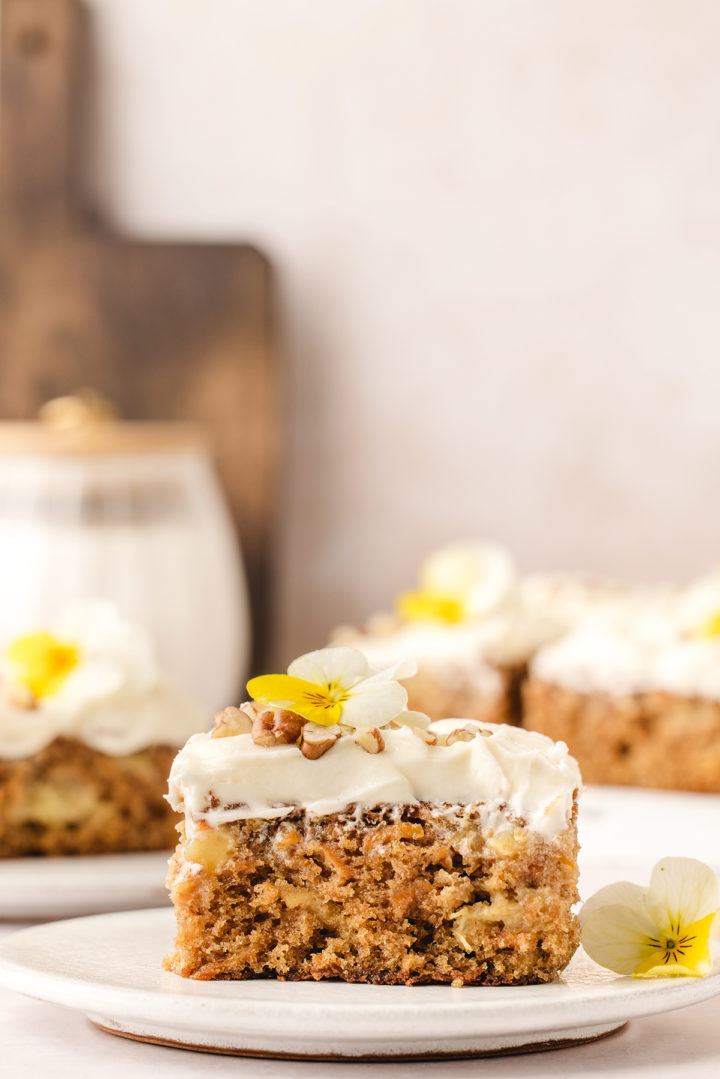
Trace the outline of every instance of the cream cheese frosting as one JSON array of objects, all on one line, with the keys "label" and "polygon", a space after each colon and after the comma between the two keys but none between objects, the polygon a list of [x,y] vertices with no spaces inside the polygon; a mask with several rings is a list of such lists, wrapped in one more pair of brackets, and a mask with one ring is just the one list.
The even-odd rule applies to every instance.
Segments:
[{"label": "cream cheese frosting", "polygon": [[504,683],[496,667],[525,663],[541,648],[557,639],[587,618],[613,615],[645,600],[621,583],[574,574],[535,574],[513,580],[497,598],[493,609],[482,617],[471,618],[456,624],[435,620],[401,621],[392,616],[374,616],[364,632],[341,630],[337,639],[362,651],[373,665],[384,666],[402,659],[414,660],[422,669],[431,670],[437,680],[450,687],[469,684],[488,696],[501,694]]},{"label": "cream cheese frosting", "polygon": [[604,692],[622,694],[661,691],[689,698],[694,697],[720,700],[720,638],[703,638],[686,634],[669,606],[666,610],[626,619],[610,619],[583,623],[558,641],[539,651],[531,665],[531,674],[537,679],[580,692]]},{"label": "cream cheese frosting", "polygon": [[32,707],[18,707],[9,691],[10,672],[6,664],[0,673],[0,758],[17,759],[34,755],[59,736],[78,739],[100,752],[117,756],[130,754],[152,745],[181,746],[190,735],[206,726],[201,708],[167,682],[158,669],[149,637],[141,628],[125,621],[111,604],[99,601],[85,601],[70,608],[53,628],[60,639],[71,641],[77,646],[79,659],[56,692],[34,702]]},{"label": "cream cheese frosting", "polygon": [[249,733],[219,739],[203,733],[194,735],[176,757],[170,775],[168,800],[174,809],[185,813],[190,832],[200,820],[213,827],[231,821],[251,818],[274,819],[300,808],[313,817],[342,811],[351,805],[368,808],[383,804],[405,805],[426,802],[434,804],[471,805],[482,803],[488,824],[494,832],[512,827],[514,818],[522,818],[530,829],[551,840],[567,826],[581,779],[578,767],[563,742],[555,742],[541,734],[509,726],[482,724],[467,720],[447,719],[430,724],[429,731],[441,737],[460,727],[479,733],[469,741],[458,741],[450,745],[429,745],[407,728],[382,730],[385,747],[380,753],[368,753],[349,735],[343,735],[332,749],[317,760],[307,760],[295,745],[257,746]]},{"label": "cream cheese frosting", "polygon": [[469,682],[487,696],[498,695],[502,692],[502,679],[497,669],[483,658],[489,644],[493,643],[493,636],[485,625],[472,623],[455,625],[427,621],[405,623],[388,632],[372,635],[360,635],[343,638],[343,642],[351,645],[363,653],[371,665],[382,668],[399,661],[410,660],[433,672],[442,683],[452,686]]},{"label": "cream cheese frosting", "polygon": [[449,686],[469,684],[488,696],[500,694],[504,685],[497,666],[524,663],[543,644],[556,638],[563,627],[557,620],[541,614],[527,614],[520,608],[482,620],[455,624],[427,621],[409,622],[386,627],[379,633],[342,634],[342,642],[361,651],[371,664],[382,667],[403,660],[413,660],[421,668],[432,671],[437,680]]}]

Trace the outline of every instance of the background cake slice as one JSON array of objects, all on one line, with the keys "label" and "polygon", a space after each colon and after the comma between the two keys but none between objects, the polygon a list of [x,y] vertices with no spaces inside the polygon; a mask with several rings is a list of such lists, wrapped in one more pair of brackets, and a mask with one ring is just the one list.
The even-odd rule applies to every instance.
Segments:
[{"label": "background cake slice", "polygon": [[539,651],[531,663],[524,691],[523,724],[528,728],[566,741],[579,762],[585,782],[713,792],[720,792],[720,618],[720,576],[683,590],[635,597],[635,601],[611,617],[587,619],[562,638]]},{"label": "background cake slice", "polygon": [[164,798],[168,772],[177,747],[204,725],[200,709],[165,680],[156,665],[150,641],[142,629],[125,621],[111,604],[87,600],[70,608],[51,631],[36,631],[20,636],[6,648],[0,671],[0,857],[96,853],[158,849],[174,845],[176,818]]},{"label": "background cake slice", "polygon": [[333,635],[333,642],[359,648],[373,666],[384,667],[401,660],[412,660],[418,669],[406,682],[409,707],[426,713],[432,719],[461,716],[492,723],[518,723],[520,716],[520,686],[528,660],[539,644],[556,635],[559,626],[536,602],[532,610],[525,604],[511,555],[500,545],[487,543],[456,543],[434,552],[420,565],[417,590],[397,596],[394,613],[375,614],[363,628],[339,627]]}]

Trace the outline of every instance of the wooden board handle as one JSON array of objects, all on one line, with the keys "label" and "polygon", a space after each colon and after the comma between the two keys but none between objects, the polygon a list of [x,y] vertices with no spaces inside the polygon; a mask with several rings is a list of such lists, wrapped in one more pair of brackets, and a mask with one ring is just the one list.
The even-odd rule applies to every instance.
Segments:
[{"label": "wooden board handle", "polygon": [[68,213],[73,143],[72,120],[76,81],[78,76],[81,14],[76,0],[3,0],[0,12],[2,17],[0,73],[0,198],[5,228],[15,225],[24,230],[43,229],[53,218],[61,218]]}]

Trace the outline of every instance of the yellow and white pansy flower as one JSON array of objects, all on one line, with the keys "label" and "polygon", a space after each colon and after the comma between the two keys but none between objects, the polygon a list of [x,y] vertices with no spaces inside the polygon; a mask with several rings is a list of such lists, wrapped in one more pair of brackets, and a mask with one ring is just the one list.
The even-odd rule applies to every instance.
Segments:
[{"label": "yellow and white pansy flower", "polygon": [[[385,670],[374,670],[360,651],[350,647],[332,647],[311,652],[297,658],[289,665],[287,674],[274,674],[255,677],[248,682],[247,689],[253,699],[275,707],[288,708],[312,723],[328,726],[338,723],[356,729],[381,728],[396,719],[398,723],[411,722],[416,713],[407,713],[407,692],[397,679],[410,677],[417,669],[413,662],[400,663]],[[419,719],[415,725],[422,725]]]},{"label": "yellow and white pansy flower", "polygon": [[453,623],[483,617],[501,608],[513,596],[515,584],[515,570],[511,557],[503,547],[494,544],[472,543],[459,543],[444,547],[431,555],[420,565],[418,590],[399,595],[396,605],[399,614],[408,621],[431,620]]},{"label": "yellow and white pansy flower", "polygon": [[119,692],[140,692],[156,683],[157,671],[150,639],[143,630],[125,621],[113,605],[103,601],[79,601],[70,607],[52,628],[33,631],[19,636],[7,644],[0,666],[2,683],[12,699],[25,694],[40,707],[54,711],[70,710],[76,712],[98,700],[111,698]]},{"label": "yellow and white pansy flower", "polygon": [[681,636],[703,640],[711,640],[720,636],[720,565],[712,571],[692,583],[677,594],[674,607],[677,624]]},{"label": "yellow and white pansy flower", "polygon": [[620,882],[601,889],[585,903],[580,913],[583,946],[588,955],[599,964],[619,974],[641,977],[672,976],[703,976],[712,969],[712,927],[720,905],[720,893],[716,874],[704,863],[691,858],[670,857],[662,860],[654,867],[648,889],[628,882]]}]

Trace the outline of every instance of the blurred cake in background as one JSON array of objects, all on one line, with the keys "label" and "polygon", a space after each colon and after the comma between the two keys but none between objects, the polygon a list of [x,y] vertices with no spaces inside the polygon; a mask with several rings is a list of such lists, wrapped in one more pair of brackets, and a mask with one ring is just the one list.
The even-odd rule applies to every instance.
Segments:
[{"label": "blurred cake in background", "polygon": [[635,593],[626,603],[599,611],[590,611],[560,638],[540,649],[531,662],[524,690],[523,726],[566,742],[577,759],[586,782],[720,792],[720,571],[684,589]]},{"label": "blurred cake in background", "polygon": [[485,722],[518,723],[520,685],[528,660],[540,644],[555,637],[564,626],[537,602],[533,610],[524,600],[512,558],[503,546],[485,543],[459,543],[444,547],[427,558],[420,568],[417,590],[399,595],[394,614],[377,614],[361,630],[343,627],[335,631],[332,641],[357,647],[378,668],[407,659],[415,661],[419,670],[406,684],[410,709],[420,710],[434,719],[461,716]]},{"label": "blurred cake in background", "polygon": [[163,797],[170,765],[177,748],[205,725],[201,708],[165,680],[156,663],[151,640],[143,629],[124,620],[113,605],[99,600],[74,603],[50,630],[41,629],[18,635],[5,647],[0,668],[0,857],[149,850],[173,846],[175,817]]},{"label": "blurred cake in background", "polygon": [[[238,694],[250,659],[251,627],[243,558],[226,497],[215,468],[209,433],[203,426],[185,422],[116,420],[110,403],[85,390],[75,396],[56,399],[43,406],[40,421],[0,423],[0,648],[23,626],[45,626],[80,598],[103,597],[150,633],[164,674],[210,714]],[[196,627],[203,626],[200,643]]]},{"label": "blurred cake in background", "polygon": [[627,584],[610,578],[570,572],[557,573],[532,573],[521,577],[518,585],[524,616],[543,620],[547,627],[546,640],[557,637],[579,623],[591,618],[611,616],[637,604],[638,600],[645,603],[645,596],[651,596],[654,600],[656,593],[636,590]]}]

